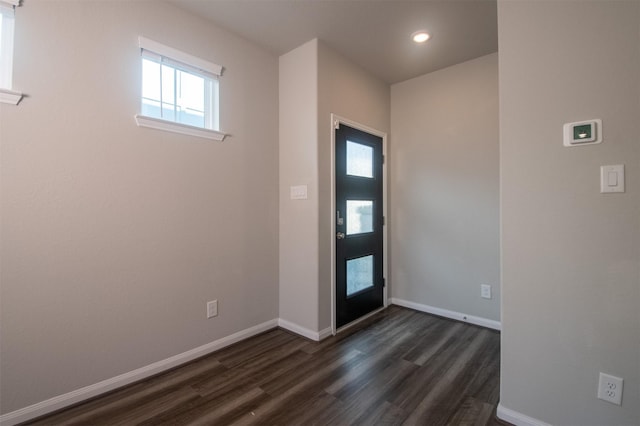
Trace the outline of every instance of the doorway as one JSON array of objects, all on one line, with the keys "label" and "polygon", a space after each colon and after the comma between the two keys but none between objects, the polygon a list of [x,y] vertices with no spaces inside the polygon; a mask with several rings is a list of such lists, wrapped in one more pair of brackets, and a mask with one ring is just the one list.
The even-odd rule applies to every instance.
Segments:
[{"label": "doorway", "polygon": [[384,134],[344,120],[334,120],[334,240],[334,331],[385,306],[385,274],[384,159]]}]

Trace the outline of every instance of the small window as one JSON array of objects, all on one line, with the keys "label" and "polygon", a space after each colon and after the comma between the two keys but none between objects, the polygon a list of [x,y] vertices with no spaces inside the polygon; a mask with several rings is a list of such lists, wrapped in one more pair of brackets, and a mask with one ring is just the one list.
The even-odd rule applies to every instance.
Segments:
[{"label": "small window", "polygon": [[346,211],[347,230],[347,235],[352,235],[356,234],[374,232],[373,223],[373,208],[374,202],[369,200],[346,200],[347,212]]},{"label": "small window", "polygon": [[218,78],[221,74],[222,67],[153,41],[140,37],[142,81],[140,114],[135,117],[139,125],[223,141],[225,135],[219,132]]},{"label": "small window", "polygon": [[363,257],[347,260],[346,264],[347,274],[347,281],[346,296],[349,297],[357,293],[370,288],[374,286],[374,255],[369,255]]},{"label": "small window", "polygon": [[371,146],[365,145],[347,140],[346,147],[346,159],[347,175],[369,178],[373,178],[373,165],[374,151]]},{"label": "small window", "polygon": [[14,42],[15,7],[19,5],[19,0],[0,0],[0,102],[6,103],[17,104],[22,97],[22,94],[12,91],[13,58]]}]

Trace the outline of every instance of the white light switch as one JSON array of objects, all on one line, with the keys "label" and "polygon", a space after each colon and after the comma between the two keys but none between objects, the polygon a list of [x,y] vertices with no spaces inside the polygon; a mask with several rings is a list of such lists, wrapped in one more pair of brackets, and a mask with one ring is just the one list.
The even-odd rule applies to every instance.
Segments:
[{"label": "white light switch", "polygon": [[297,186],[291,186],[290,189],[290,199],[295,200],[307,199],[307,185],[299,185]]},{"label": "white light switch", "polygon": [[489,285],[483,285],[485,284],[481,285],[481,297],[487,299],[491,299],[491,286]]},{"label": "white light switch", "polygon": [[601,193],[608,193],[625,192],[624,177],[624,165],[608,165],[606,166],[601,166]]}]

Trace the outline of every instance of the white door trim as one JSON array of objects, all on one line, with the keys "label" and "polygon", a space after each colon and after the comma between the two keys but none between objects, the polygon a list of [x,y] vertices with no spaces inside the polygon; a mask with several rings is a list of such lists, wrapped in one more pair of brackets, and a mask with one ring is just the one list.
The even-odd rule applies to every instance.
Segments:
[{"label": "white door trim", "polygon": [[388,299],[387,292],[389,284],[387,277],[388,265],[387,234],[388,226],[387,201],[387,133],[372,128],[367,126],[345,118],[331,112],[331,160],[330,164],[331,170],[331,230],[332,234],[331,255],[331,326],[332,334],[336,335],[336,281],[335,277],[336,269],[335,237],[336,233],[335,178],[335,130],[342,124],[382,138],[383,144],[382,149],[383,159],[383,215],[385,218],[385,223],[383,227],[383,277],[385,281],[385,285],[383,291],[383,305],[385,308],[388,304]]}]

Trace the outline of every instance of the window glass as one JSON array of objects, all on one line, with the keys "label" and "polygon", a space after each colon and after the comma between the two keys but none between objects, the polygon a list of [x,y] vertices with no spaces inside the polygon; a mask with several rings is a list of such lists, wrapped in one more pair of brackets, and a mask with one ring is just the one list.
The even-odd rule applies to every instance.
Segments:
[{"label": "window glass", "polygon": [[178,67],[171,63],[165,63],[162,58],[142,57],[142,102],[141,111],[143,115],[198,127],[217,130],[217,111],[212,110],[214,103],[212,98],[217,92],[217,79],[187,71]]},{"label": "window glass", "polygon": [[14,10],[13,6],[0,1],[0,88],[4,89],[11,90],[12,86],[13,47],[14,41]]},{"label": "window glass", "polygon": [[369,255],[363,257],[347,260],[347,296],[350,296],[356,293],[374,286],[374,255]]},{"label": "window glass", "polygon": [[373,201],[367,200],[346,200],[347,212],[346,218],[347,224],[347,235],[350,235],[362,233],[373,232]]},{"label": "window glass", "polygon": [[[223,67],[211,62],[143,37],[139,37],[142,67],[141,114],[135,118],[145,126],[216,139],[223,140],[225,135],[219,132],[218,89],[218,79],[222,74]],[[155,125],[147,119],[153,119],[196,127],[198,130],[180,126]],[[208,134],[199,133],[199,129],[214,131]]]},{"label": "window glass", "polygon": [[347,175],[356,176],[369,178],[373,178],[373,147],[350,141],[347,141],[346,146],[346,163]]}]

